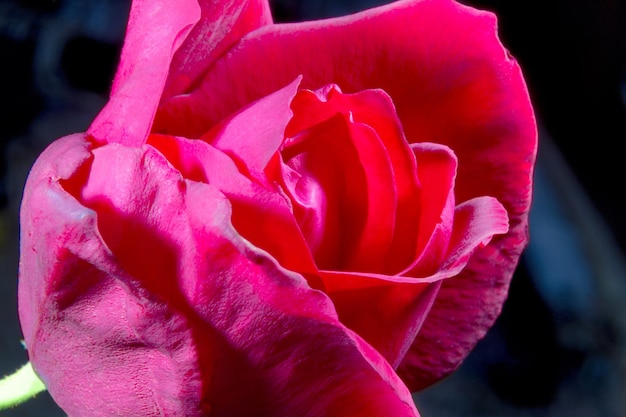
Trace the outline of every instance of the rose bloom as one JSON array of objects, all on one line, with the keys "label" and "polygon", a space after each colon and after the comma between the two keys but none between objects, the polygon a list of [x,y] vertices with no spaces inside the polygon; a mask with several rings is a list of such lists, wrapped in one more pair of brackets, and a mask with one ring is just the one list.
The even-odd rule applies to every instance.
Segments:
[{"label": "rose bloom", "polygon": [[109,102],[86,132],[57,140],[39,157],[28,178],[22,206],[19,313],[30,360],[57,403],[71,416],[419,416],[409,392],[423,388],[453,371],[494,321],[507,294],[508,284],[526,240],[536,136],[534,117],[520,69],[497,39],[495,16],[446,0],[404,0],[346,17],[293,24],[273,24],[266,0],[134,0],[125,44]]}]

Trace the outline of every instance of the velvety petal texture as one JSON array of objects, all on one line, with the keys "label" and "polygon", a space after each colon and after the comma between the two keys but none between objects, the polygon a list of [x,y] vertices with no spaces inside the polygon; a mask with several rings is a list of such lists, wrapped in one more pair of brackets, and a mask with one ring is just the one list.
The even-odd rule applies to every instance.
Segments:
[{"label": "velvety petal texture", "polygon": [[418,417],[409,391],[423,388],[454,370],[496,319],[505,298],[510,279],[525,243],[536,141],[534,118],[520,69],[497,39],[495,17],[448,0],[404,0],[339,19],[275,25],[266,0],[133,0],[125,45],[109,101],[87,132],[59,139],[40,156],[27,181],[21,212],[19,314],[31,362],[60,406],[72,417],[127,416],[316,416]]},{"label": "velvety petal texture", "polygon": [[[29,352],[53,397],[69,415],[92,416],[131,415],[154,416],[326,415],[417,416],[410,394],[384,359],[376,351],[338,321],[333,305],[323,293],[311,289],[303,278],[279,266],[273,258],[246,242],[230,224],[231,207],[226,197],[214,185],[186,179],[150,144],[136,149],[113,144],[95,148],[80,134],[55,142],[32,171],[25,200],[29,208],[21,216],[26,231],[38,226],[37,234],[25,232],[22,238],[22,276],[40,278],[24,280],[20,288],[23,329]],[[122,169],[110,172],[111,163]]]}]

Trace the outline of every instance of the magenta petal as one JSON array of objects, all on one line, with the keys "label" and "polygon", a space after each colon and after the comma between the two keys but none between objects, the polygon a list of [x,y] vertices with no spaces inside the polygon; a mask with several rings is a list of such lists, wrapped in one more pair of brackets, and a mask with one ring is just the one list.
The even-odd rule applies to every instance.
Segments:
[{"label": "magenta petal", "polygon": [[361,336],[377,350],[394,368],[398,366],[417,335],[438,293],[441,282],[436,278],[430,281],[380,275],[329,271],[321,271],[326,291],[335,305],[341,322]]},{"label": "magenta petal", "polygon": [[32,171],[27,184],[21,216],[22,225],[19,292],[19,313],[29,357],[54,399],[71,416],[141,415],[146,416],[177,415],[206,416],[202,401],[202,387],[196,346],[206,346],[208,334],[195,334],[188,316],[142,289],[119,265],[111,252],[104,244],[98,230],[96,213],[82,205],[62,188],[62,184],[73,187],[71,178],[80,178],[90,164],[89,144],[81,134],[59,139],[42,154]]},{"label": "magenta petal", "polygon": [[196,312],[219,331],[232,349],[221,351],[213,371],[213,377],[217,382],[210,392],[216,415],[243,416],[248,415],[271,416],[303,415],[318,416],[417,416],[408,391],[399,381],[397,376],[379,353],[338,322],[333,305],[323,293],[312,291],[298,275],[286,271],[255,248],[246,244],[235,232],[225,233],[223,219],[215,219],[206,208],[206,192],[200,183],[189,188],[187,206],[192,224],[197,224],[198,251],[203,254],[200,272],[222,278],[199,280]]},{"label": "magenta petal", "polygon": [[181,0],[176,2],[176,6],[172,7],[171,2],[162,0],[134,0],[132,4],[126,36],[121,58],[108,103],[96,118],[89,128],[88,133],[102,143],[115,142],[130,145],[139,145],[144,142],[150,130],[155,112],[160,99],[167,76],[170,62],[175,51],[182,43],[194,24],[200,18],[200,10],[196,0]]},{"label": "magenta petal", "polygon": [[307,90],[299,91],[292,104],[294,115],[287,128],[287,136],[294,136],[299,132],[331,118],[338,113],[349,114],[355,123],[365,125],[373,129],[384,145],[384,152],[387,156],[391,165],[396,193],[397,207],[388,211],[395,214],[395,226],[388,227],[394,234],[388,253],[385,270],[388,273],[396,273],[404,268],[414,260],[419,213],[419,188],[415,158],[406,140],[391,98],[383,90],[366,90],[353,94],[343,94],[337,85],[328,85],[314,92]]},{"label": "magenta petal", "polygon": [[[169,76],[164,89],[163,100],[177,94],[185,93],[210,66],[236,42],[247,33],[265,25],[272,23],[271,11],[267,0],[240,0],[236,1],[218,0],[200,0],[201,17],[174,56],[170,67]],[[173,7],[179,7],[179,1]]]},{"label": "magenta petal", "polygon": [[[517,65],[509,58],[496,36],[494,16],[447,0],[414,0],[399,2],[341,18],[295,24],[266,26],[244,37],[206,73],[201,83],[187,95],[176,96],[163,103],[156,118],[167,117],[168,133],[193,137],[244,105],[277,89],[302,74],[304,88],[314,89],[336,83],[345,92],[352,93],[371,88],[381,88],[391,96],[410,142],[428,140],[440,143],[441,133],[462,127],[470,131],[515,122],[531,115],[527,93]],[[479,116],[472,128],[467,125],[470,115]],[[524,111],[519,114],[511,114],[507,109],[514,107]],[[310,51],[325,51],[321,55]]]},{"label": "magenta petal", "polygon": [[453,229],[455,198],[454,190],[458,161],[453,151],[445,145],[423,142],[410,145],[417,159],[417,173],[420,183],[419,226],[418,230],[415,262],[401,274],[416,277],[425,277],[434,273],[441,265],[445,258]]},{"label": "magenta petal", "polygon": [[454,223],[447,255],[441,269],[450,269],[465,264],[469,259],[472,252],[477,248],[486,246],[494,236],[506,234],[509,229],[509,220],[506,210],[499,201],[492,197],[478,197],[456,206],[454,213]]},{"label": "magenta petal", "polygon": [[395,230],[398,199],[392,163],[386,150],[385,145],[376,131],[367,125],[350,121],[348,125],[349,133],[354,143],[358,153],[360,163],[363,167],[366,180],[365,192],[367,197],[367,206],[359,208],[366,212],[365,223],[351,252],[346,254],[347,258],[343,269],[349,271],[376,272],[385,270],[390,255],[389,251]]},{"label": "magenta petal", "polygon": [[[20,262],[19,301],[20,324],[27,346],[31,346],[38,331],[40,317],[50,283],[47,279],[49,269],[55,268],[54,261],[58,249],[57,234],[49,232],[35,235],[35,231],[47,229],[37,223],[55,223],[57,219],[50,219],[46,212],[50,203],[46,199],[48,195],[60,202],[50,207],[60,206],[63,213],[77,212],[78,219],[86,214],[82,208],[75,210],[73,199],[65,193],[58,184],[51,185],[53,177],[55,181],[71,177],[91,158],[89,147],[84,134],[75,134],[58,140],[48,147],[45,153],[51,157],[45,161],[40,158],[31,170],[28,182],[24,192],[20,221],[21,225],[21,258],[30,257],[32,261]],[[39,255],[44,259],[40,262],[34,261]],[[37,248],[34,240],[38,240],[41,247]],[[50,188],[45,194],[40,191]],[[39,267],[46,272],[41,273]]]},{"label": "magenta petal", "polygon": [[41,156],[28,181],[24,205],[20,286],[20,311],[27,346],[33,362],[58,404],[70,415],[100,417],[115,415],[163,416],[240,416],[281,417],[287,415],[330,416],[358,415],[366,417],[419,416],[407,389],[381,355],[337,320],[334,307],[325,294],[311,289],[300,275],[284,270],[270,256],[246,242],[230,224],[230,203],[215,186],[185,179],[153,147],[131,148],[111,144],[89,152],[90,144],[79,135],[57,141]]},{"label": "magenta petal", "polygon": [[308,247],[297,225],[288,202],[282,195],[267,189],[239,172],[236,163],[225,154],[211,145],[199,140],[193,140],[182,138],[157,135],[152,135],[147,142],[158,149],[181,174],[184,178],[200,182],[206,182],[218,188],[228,199],[232,206],[232,221],[237,231],[253,244],[269,252],[283,267],[301,273],[308,279],[311,286],[320,287],[317,270]]},{"label": "magenta petal", "polygon": [[[442,283],[461,272],[477,248],[484,247],[496,235],[508,232],[507,213],[498,201],[488,196],[471,200],[458,206],[454,212],[454,222],[447,237],[449,242],[443,255],[444,261],[433,275],[422,279],[369,274],[323,271],[322,277],[326,291],[335,304],[341,321],[368,341],[394,366],[401,366],[400,372],[411,388],[422,382],[423,373],[422,367],[434,361],[423,347],[424,342],[415,340],[416,335],[422,335],[426,330],[421,330],[422,325],[427,318]],[[454,308],[471,311],[473,299],[460,292],[455,298],[456,302]],[[462,345],[474,340],[476,335],[466,330],[451,340]],[[429,340],[444,340],[448,328],[442,325],[429,333]],[[439,359],[442,352],[436,351],[435,360]],[[453,316],[456,312],[448,311],[447,317]],[[454,350],[451,345],[445,347]]]},{"label": "magenta petal", "polygon": [[[478,197],[456,207],[454,218],[454,227],[450,241],[450,247],[440,270],[431,278],[438,277],[443,280],[437,300],[421,330],[399,368],[398,373],[413,391],[421,389],[455,369],[478,340],[482,337],[500,312],[502,300],[506,295],[507,288],[497,283],[493,263],[501,262],[498,246],[486,245],[492,240],[502,239],[509,229],[507,212],[497,200],[491,197]],[[503,273],[512,273],[514,263]],[[456,326],[450,326],[451,320]]]},{"label": "magenta petal", "polygon": [[245,166],[250,173],[262,182],[265,178],[264,170],[283,142],[285,129],[292,115],[290,105],[302,78],[299,77],[286,86],[258,100],[234,115],[223,121],[206,134],[201,139],[207,142],[226,153],[239,164]]}]

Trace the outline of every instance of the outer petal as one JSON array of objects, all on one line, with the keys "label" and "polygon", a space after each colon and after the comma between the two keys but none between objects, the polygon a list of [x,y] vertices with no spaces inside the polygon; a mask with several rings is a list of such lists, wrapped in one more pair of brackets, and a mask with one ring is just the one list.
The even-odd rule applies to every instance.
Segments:
[{"label": "outer petal", "polygon": [[134,0],[132,4],[124,46],[108,103],[90,126],[88,133],[101,142],[115,142],[130,145],[139,145],[143,143],[150,130],[155,112],[161,96],[172,57],[175,51],[182,43],[194,24],[201,17],[197,0],[182,0],[177,2],[176,7],[171,7],[171,2],[166,0]]},{"label": "outer petal", "polygon": [[[198,88],[186,96],[175,97],[163,103],[157,114],[156,125],[177,134],[193,134],[204,131],[234,110],[303,74],[303,88],[315,89],[333,82],[349,93],[369,88],[382,88],[392,97],[409,142],[427,141],[445,144],[455,152],[459,160],[456,193],[456,203],[484,195],[493,196],[504,205],[510,220],[510,232],[493,240],[490,245],[475,252],[466,269],[457,279],[447,280],[418,338],[424,352],[431,352],[413,388],[423,387],[454,370],[498,315],[508,289],[508,283],[527,239],[527,215],[530,203],[531,178],[536,148],[536,129],[527,91],[519,67],[497,40],[495,16],[474,10],[450,0],[406,0],[354,15],[332,20],[265,27],[245,37],[211,68]],[[444,335],[434,332],[435,327],[449,329]],[[463,299],[454,297],[460,292],[467,294]],[[454,303],[446,303],[448,297],[455,299]]]},{"label": "outer petal", "polygon": [[283,269],[267,254],[249,245],[230,225],[230,204],[214,186],[184,179],[153,147],[129,148],[112,144],[89,152],[89,145],[80,135],[58,141],[42,155],[29,180],[22,215],[23,224],[20,287],[20,309],[26,341],[33,363],[55,399],[71,416],[227,416],[346,416],[418,416],[408,391],[383,358],[337,320],[333,305],[323,293],[311,289],[302,277]]},{"label": "outer petal", "polygon": [[203,382],[199,369],[213,338],[208,331],[194,332],[193,318],[182,309],[180,292],[170,292],[167,304],[160,294],[148,292],[122,269],[111,252],[104,244],[98,230],[96,213],[82,205],[63,188],[61,184],[74,188],[67,178],[81,177],[91,160],[88,143],[81,134],[61,139],[48,148],[33,168],[26,187],[21,213],[22,227],[19,290],[19,307],[20,319],[30,359],[56,402],[71,416],[151,416],[174,415],[204,416],[208,410],[203,402]]},{"label": "outer petal", "polygon": [[[176,94],[186,93],[215,61],[247,33],[265,25],[273,23],[268,0],[195,0],[195,2],[200,3],[201,17],[181,47],[174,56],[170,68],[169,75],[162,99],[166,99]],[[179,0],[175,7],[179,7]]]},{"label": "outer petal", "polygon": [[267,0],[232,1],[228,0],[178,0],[174,1],[154,0],[133,0],[123,51],[108,103],[91,125],[88,132],[100,142],[115,142],[138,146],[144,142],[150,130],[155,112],[161,97],[168,97],[183,92],[196,81],[213,62],[245,34],[272,21]]},{"label": "outer petal", "polygon": [[[508,229],[507,213],[498,201],[490,197],[479,197],[457,206],[454,215],[454,223],[451,228],[442,261],[431,276],[419,278],[325,271],[321,271],[326,291],[335,304],[342,322],[363,337],[373,346],[395,367],[402,363],[400,373],[412,386],[422,382],[421,365],[429,360],[433,354],[423,348],[419,336],[422,325],[428,319],[433,302],[437,299],[440,286],[459,274],[466,266],[472,254],[478,249],[487,245],[494,235],[505,234]],[[459,340],[473,340],[476,329],[466,328],[464,333],[456,335]],[[444,322],[434,336],[444,340],[450,328]],[[472,303],[464,299],[465,294],[459,292],[454,298],[462,303]]]}]

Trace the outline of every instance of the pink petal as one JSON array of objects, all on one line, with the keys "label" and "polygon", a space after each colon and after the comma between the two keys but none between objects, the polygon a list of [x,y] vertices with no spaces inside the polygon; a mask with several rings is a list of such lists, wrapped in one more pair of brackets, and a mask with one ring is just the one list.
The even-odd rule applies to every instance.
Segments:
[{"label": "pink petal", "polygon": [[[323,293],[311,289],[300,275],[285,270],[264,252],[244,241],[230,223],[230,204],[215,186],[185,179],[153,147],[131,148],[111,144],[94,150],[92,158],[82,136],[63,138],[42,155],[26,187],[28,204],[22,213],[24,223],[20,284],[20,312],[26,324],[25,339],[35,367],[47,383],[50,393],[67,413],[86,417],[115,415],[262,416],[308,415],[313,416],[418,416],[409,392],[385,360],[370,346],[338,322],[333,305]],[[49,158],[61,155],[70,150],[60,171]],[[76,191],[85,180],[81,195],[72,196],[63,190],[61,183]]]},{"label": "pink petal", "polygon": [[[215,0],[198,0],[201,10],[201,17],[174,56],[169,69],[169,74],[162,99],[165,100],[176,94],[186,93],[204,74],[210,66],[242,37],[248,33],[258,28],[272,23],[271,11],[267,0],[241,0],[237,1]],[[175,7],[179,7],[178,1]]]},{"label": "pink petal", "polygon": [[454,213],[454,224],[447,254],[442,269],[450,269],[464,264],[469,260],[471,252],[488,244],[494,236],[505,234],[509,231],[509,220],[506,210],[499,201],[492,197],[485,196],[472,199],[457,206]]},{"label": "pink petal", "polygon": [[30,359],[58,404],[70,415],[92,416],[135,415],[155,416],[164,414],[198,416],[206,415],[202,403],[202,384],[195,344],[207,345],[209,337],[206,332],[194,334],[189,318],[176,306],[176,293],[170,294],[169,301],[174,305],[166,305],[157,294],[150,294],[138,285],[119,264],[100,236],[95,212],[84,206],[64,190],[61,184],[74,189],[89,168],[92,158],[88,150],[90,145],[81,134],[59,139],[42,154],[32,171],[27,184],[21,213],[22,227],[19,292],[19,314]]},{"label": "pink petal", "polygon": [[294,214],[311,249],[318,268],[333,269],[343,269],[343,263],[356,243],[366,221],[367,193],[367,179],[354,142],[351,140],[349,123],[342,114],[337,116],[303,133],[291,143],[286,143],[282,156],[287,167],[285,177],[286,189],[294,205]]},{"label": "pink petal", "polygon": [[[527,217],[530,201],[532,170],[536,149],[536,128],[527,90],[519,67],[498,41],[495,17],[489,13],[477,11],[450,0],[406,0],[361,13],[332,20],[265,27],[246,36],[208,71],[200,84],[189,95],[173,97],[160,107],[155,123],[170,133],[192,135],[206,130],[233,111],[287,83],[298,75],[303,74],[302,87],[312,89],[335,83],[348,93],[374,88],[384,89],[393,100],[409,142],[435,142],[449,146],[459,159],[455,195],[457,203],[485,195],[493,196],[505,206],[510,222],[509,232],[492,240],[491,244],[474,252],[466,270],[458,278],[446,280],[433,308],[433,317],[450,317],[447,321],[427,322],[418,340],[434,362],[420,373],[421,382],[415,386],[425,386],[454,369],[494,321],[506,296],[509,281],[527,239]],[[454,297],[456,287],[465,291],[467,303],[447,308],[446,296]],[[432,339],[428,330],[438,326],[448,329],[440,340]],[[473,340],[462,339],[457,345],[453,339],[464,333],[473,335]]]},{"label": "pink petal", "polygon": [[[303,280],[294,274],[289,274],[259,251],[231,235],[220,233],[221,237],[231,239],[230,243],[207,235],[211,227],[204,204],[205,196],[199,195],[189,207],[191,217],[197,216],[203,226],[198,241],[206,244],[199,249],[206,254],[204,266],[210,275],[224,276],[222,280],[202,280],[199,290],[203,296],[196,304],[199,315],[213,324],[233,349],[223,353],[214,369],[214,378],[222,382],[210,392],[217,415],[223,410],[228,415],[257,415],[280,416],[304,414],[314,416],[342,416],[346,415],[385,416],[389,415],[410,416],[417,415],[408,392],[383,358],[372,348],[338,322],[333,305],[322,293],[311,291]],[[216,245],[222,249],[217,252],[228,259],[228,265],[221,265],[209,256],[216,253]],[[202,192],[201,188],[196,186],[191,192]],[[224,266],[228,269],[227,275],[220,272]]]},{"label": "pink petal", "polygon": [[[508,231],[508,220],[506,212],[498,201],[489,196],[471,200],[458,206],[454,213],[454,223],[448,236],[449,243],[443,256],[444,261],[433,275],[419,279],[407,277],[328,271],[321,272],[325,290],[336,306],[341,322],[364,338],[373,346],[395,367],[400,365],[400,373],[411,388],[422,381],[421,368],[433,359],[415,338],[423,332],[422,325],[430,314],[430,310],[437,297],[441,284],[460,273],[476,250],[487,245],[494,235],[503,234]],[[469,332],[458,334],[454,340],[460,343],[474,340],[475,334]],[[443,341],[448,328],[442,323],[431,336]],[[453,298],[466,303],[465,294],[460,292]]]},{"label": "pink petal", "polygon": [[366,178],[367,206],[359,208],[366,211],[366,220],[355,244],[347,257],[343,270],[367,272],[384,272],[387,268],[387,262],[395,230],[397,202],[397,191],[395,182],[393,166],[383,142],[377,132],[365,124],[352,122],[347,125],[358,153],[361,166],[363,166]]},{"label": "pink petal", "polygon": [[456,157],[451,149],[442,145],[424,142],[411,145],[417,160],[417,174],[421,185],[419,222],[415,262],[401,274],[416,277],[427,277],[439,269],[447,253],[453,226],[455,200],[454,196],[457,161]]},{"label": "pink petal", "polygon": [[174,7],[171,2],[160,0],[153,1],[133,0],[123,51],[108,103],[91,125],[88,132],[100,142],[114,142],[137,146],[144,142],[150,130],[159,101],[184,92],[200,77],[213,62],[244,35],[272,21],[267,0],[248,0],[236,2],[221,0],[177,0]]},{"label": "pink petal", "polygon": [[313,201],[311,207],[320,209],[321,213],[315,214],[312,228],[304,231],[312,248],[318,268],[367,272],[378,272],[384,270],[390,243],[393,237],[395,219],[396,199],[393,171],[382,141],[369,126],[353,122],[348,115],[338,113],[336,116],[304,132],[293,140],[286,143],[282,153],[286,163],[301,176],[293,183],[288,182],[287,186],[296,205],[295,214],[302,226],[312,224],[300,214],[308,200],[307,194],[317,190],[302,184],[308,181],[319,184],[322,194],[320,201]]},{"label": "pink petal", "polygon": [[206,182],[218,188],[228,199],[232,206],[232,222],[238,232],[256,246],[265,250],[278,260],[282,266],[305,276],[311,286],[320,288],[318,272],[308,247],[296,223],[290,208],[283,196],[267,189],[243,175],[238,169],[236,163],[225,154],[207,143],[197,140],[157,135],[151,135],[147,143],[158,149],[181,174],[184,178],[199,182]]},{"label": "pink petal", "polygon": [[341,322],[362,337],[379,352],[394,368],[398,366],[413,342],[429,312],[436,297],[441,283],[437,278],[431,281],[362,273],[329,271],[322,271],[325,290],[335,305]]},{"label": "pink petal", "polygon": [[190,33],[192,26],[200,17],[200,10],[196,0],[182,0],[177,2],[175,7],[171,7],[171,2],[162,0],[134,0],[132,4],[124,47],[108,104],[99,114],[89,128],[88,133],[102,143],[121,143],[129,145],[139,145],[144,142],[149,132],[163,89],[168,73],[168,69],[175,50],[180,47],[186,36]]},{"label": "pink petal", "polygon": [[393,256],[387,258],[385,272],[393,274],[406,267],[415,258],[415,248],[419,214],[419,186],[416,174],[416,165],[415,158],[406,141],[391,98],[383,90],[366,90],[353,94],[343,94],[337,85],[329,85],[317,91],[301,90],[296,96],[292,104],[294,115],[287,129],[287,136],[292,136],[339,113],[350,114],[355,122],[369,126],[374,130],[384,145],[384,151],[388,156],[392,168],[397,196],[396,223],[393,228],[394,236],[389,251]]},{"label": "pink petal", "polygon": [[258,100],[220,123],[200,138],[229,155],[242,166],[244,166],[259,181],[265,181],[264,170],[283,142],[286,126],[292,116],[290,105],[299,85],[301,77],[299,77],[288,85]]},{"label": "pink petal", "polygon": [[[42,313],[41,309],[48,291],[47,277],[52,275],[48,273],[39,273],[39,267],[46,270],[53,268],[55,264],[46,262],[55,259],[58,235],[51,233],[34,236],[39,227],[38,222],[46,223],[48,206],[50,202],[45,199],[60,200],[49,207],[56,207],[71,206],[66,208],[61,208],[62,212],[70,214],[76,211],[78,219],[84,215],[83,210],[73,210],[73,200],[63,193],[61,187],[57,185],[49,185],[54,181],[72,176],[90,159],[89,146],[84,134],[75,134],[56,141],[46,149],[45,153],[51,157],[46,162],[40,157],[32,168],[27,185],[24,191],[20,221],[21,243],[21,256],[44,257],[40,265],[35,262],[21,262],[20,267],[19,296],[20,323],[23,335],[28,344],[35,338],[40,324],[37,320]],[[33,243],[33,239],[38,239],[41,244],[40,249]],[[51,188],[47,193],[41,193],[41,189],[46,189]],[[47,222],[54,223],[54,219]]]},{"label": "pink petal", "polygon": [[[508,217],[504,207],[493,197],[478,197],[457,206],[454,216],[454,228],[451,236],[450,247],[440,270],[429,279],[443,279],[438,297],[424,324],[399,368],[398,372],[412,391],[421,389],[430,382],[441,378],[454,369],[484,334],[498,314],[502,301],[506,296],[506,289],[497,283],[498,276],[493,269],[490,262],[501,262],[498,246],[487,245],[490,241],[499,239],[506,234],[509,229]],[[506,273],[512,273],[515,263],[512,263]],[[492,274],[484,274],[484,269],[488,270]],[[450,321],[454,321],[456,325],[450,327]]]}]

